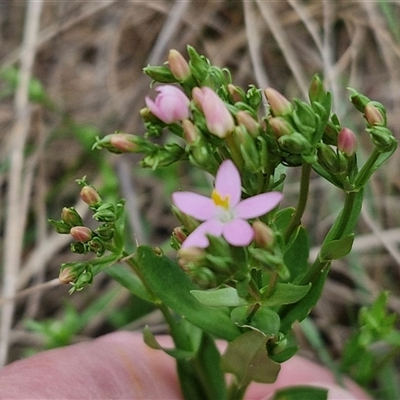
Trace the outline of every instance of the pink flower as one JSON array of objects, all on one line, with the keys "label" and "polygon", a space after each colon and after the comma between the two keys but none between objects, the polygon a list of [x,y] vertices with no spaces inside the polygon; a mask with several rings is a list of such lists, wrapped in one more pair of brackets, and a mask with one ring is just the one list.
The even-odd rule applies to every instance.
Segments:
[{"label": "pink flower", "polygon": [[200,107],[206,119],[206,124],[209,132],[221,138],[225,138],[235,127],[234,119],[233,118],[222,99],[209,87],[203,87],[201,88],[195,87],[192,92],[193,99]]},{"label": "pink flower", "polygon": [[350,157],[356,152],[358,146],[358,142],[356,137],[353,131],[348,128],[345,127],[339,132],[338,137],[338,142],[337,147],[339,151],[341,151]]},{"label": "pink flower", "polygon": [[189,117],[189,108],[190,100],[180,89],[172,85],[163,85],[156,88],[159,93],[154,102],[150,97],[146,97],[145,100],[147,106],[154,115],[162,121],[167,124],[186,119]]},{"label": "pink flower", "polygon": [[191,192],[176,192],[172,194],[174,203],[179,210],[203,222],[192,232],[182,244],[182,248],[193,247],[206,248],[209,244],[206,234],[217,236],[223,236],[228,243],[235,246],[248,246],[254,238],[254,231],[247,219],[255,218],[263,215],[275,208],[282,198],[282,194],[278,192],[272,192],[260,194],[241,201],[241,181],[239,171],[231,160],[225,160],[221,165],[216,175],[215,186],[210,198]]}]

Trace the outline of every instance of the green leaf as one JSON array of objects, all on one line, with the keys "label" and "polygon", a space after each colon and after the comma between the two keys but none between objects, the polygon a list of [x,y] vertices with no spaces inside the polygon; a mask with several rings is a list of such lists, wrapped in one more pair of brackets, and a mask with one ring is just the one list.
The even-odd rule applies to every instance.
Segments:
[{"label": "green leaf", "polygon": [[182,359],[189,358],[194,356],[194,352],[181,349],[173,348],[165,348],[160,345],[148,326],[143,329],[143,338],[145,343],[151,348],[157,350],[161,350],[172,357],[176,359]]},{"label": "green leaf", "polygon": [[115,264],[104,269],[105,272],[112,278],[135,295],[140,298],[149,302],[154,303],[155,301],[154,297],[147,291],[139,277],[132,272],[128,270],[122,265]]},{"label": "green leaf", "polygon": [[192,400],[203,400],[207,399],[212,400],[226,400],[226,389],[223,371],[219,368],[221,361],[221,356],[217,348],[213,339],[207,334],[202,332],[201,340],[194,356],[189,359],[177,359],[177,366],[181,389],[185,399]]},{"label": "green leaf", "polygon": [[276,287],[271,296],[266,299],[262,301],[263,306],[267,306],[271,307],[294,303],[298,301],[304,297],[311,288],[311,284],[305,285],[296,285],[289,283],[277,283]]},{"label": "green leaf", "polygon": [[267,338],[259,332],[253,330],[244,333],[231,342],[222,357],[222,367],[225,372],[234,374],[237,378],[239,387],[246,387],[252,381],[263,383],[274,383],[280,370],[280,364],[276,363],[270,359],[266,350],[266,344]]},{"label": "green leaf", "polygon": [[354,233],[344,237],[340,239],[325,243],[322,246],[319,253],[319,257],[321,261],[325,261],[336,260],[341,258],[349,254],[352,248],[354,240]]},{"label": "green leaf", "polygon": [[231,318],[234,323],[238,326],[242,328],[249,328],[253,330],[257,331],[263,334],[266,338],[270,338],[278,335],[280,327],[280,319],[277,313],[269,308],[263,307],[256,311],[253,316],[249,317],[249,309],[248,305],[243,307],[238,307],[232,310],[231,314]]},{"label": "green leaf", "polygon": [[315,305],[319,299],[325,282],[326,277],[329,271],[329,265],[324,265],[326,266],[321,266],[322,271],[313,283],[310,289],[307,293],[301,300],[296,303],[283,306],[279,311],[279,313],[281,320],[281,324],[280,331],[285,334],[291,329],[292,324],[296,321],[302,321],[308,315],[311,310]]},{"label": "green leaf", "polygon": [[298,233],[295,239],[287,249],[284,255],[283,259],[285,264],[289,270],[292,277],[296,277],[304,273],[308,266],[309,255],[309,251],[310,245],[308,236],[306,231],[303,227],[299,227]]},{"label": "green leaf", "polygon": [[328,396],[328,390],[319,387],[303,386],[291,386],[277,391],[272,399],[273,400],[308,400],[312,399],[313,400],[327,400]]},{"label": "green leaf", "polygon": [[232,340],[240,334],[239,329],[232,323],[228,314],[228,309],[209,307],[199,302],[190,292],[198,288],[175,262],[164,256],[156,255],[153,249],[147,246],[140,246],[137,250],[137,263],[142,275],[151,291],[154,292],[163,303],[179,314],[183,316],[190,322],[202,329],[218,337],[228,340]]},{"label": "green leaf", "polygon": [[215,289],[207,290],[191,290],[191,294],[199,301],[203,304],[210,306],[227,307],[232,307],[243,306],[249,304],[245,299],[239,296],[235,288],[230,287],[228,288]]}]

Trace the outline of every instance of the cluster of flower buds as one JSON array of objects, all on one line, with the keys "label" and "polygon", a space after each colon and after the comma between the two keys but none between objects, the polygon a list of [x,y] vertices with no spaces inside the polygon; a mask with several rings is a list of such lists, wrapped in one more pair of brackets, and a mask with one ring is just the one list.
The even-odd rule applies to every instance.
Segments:
[{"label": "cluster of flower buds", "polygon": [[[58,233],[72,235],[70,236],[77,241],[71,243],[71,251],[78,254],[94,253],[98,257],[102,257],[108,249],[116,253],[121,250],[123,233],[119,228],[118,221],[124,218],[124,202],[120,201],[116,205],[103,201],[97,190],[92,186],[87,184],[85,178],[77,181],[81,186],[80,197],[88,206],[93,213],[93,218],[101,224],[94,230],[84,225],[83,219],[73,207],[64,207],[61,214],[61,220],[49,220]],[[86,285],[92,283],[93,275],[91,264],[84,262],[66,264],[62,266],[59,278],[62,283],[71,283],[73,286],[73,291],[80,290]]]}]

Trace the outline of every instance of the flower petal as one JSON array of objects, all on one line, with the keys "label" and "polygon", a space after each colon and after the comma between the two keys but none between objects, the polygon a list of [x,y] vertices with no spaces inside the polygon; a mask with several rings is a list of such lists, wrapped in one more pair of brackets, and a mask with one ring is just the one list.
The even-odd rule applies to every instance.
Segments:
[{"label": "flower petal", "polygon": [[172,195],[173,202],[180,211],[201,221],[207,220],[213,217],[215,213],[215,207],[214,203],[212,199],[196,193],[190,192],[174,192]]},{"label": "flower petal", "polygon": [[221,236],[223,228],[223,224],[217,220],[212,219],[205,222],[200,225],[186,238],[181,247],[182,248],[195,247],[206,248],[209,244],[208,237],[207,239],[206,234],[210,234],[216,236]]},{"label": "flower petal", "polygon": [[223,235],[227,242],[234,246],[242,247],[247,246],[250,244],[254,237],[254,231],[250,224],[246,221],[241,219],[236,219],[224,225],[223,230]]},{"label": "flower petal", "polygon": [[270,211],[278,205],[282,198],[282,193],[278,192],[270,192],[257,195],[244,200],[237,204],[235,208],[235,214],[238,218],[247,219],[258,217],[263,215]]},{"label": "flower petal", "polygon": [[240,200],[241,196],[241,180],[239,172],[237,168],[233,162],[229,159],[222,162],[216,175],[215,184],[215,188],[218,193],[223,197],[229,194],[230,198],[230,207],[234,207]]}]

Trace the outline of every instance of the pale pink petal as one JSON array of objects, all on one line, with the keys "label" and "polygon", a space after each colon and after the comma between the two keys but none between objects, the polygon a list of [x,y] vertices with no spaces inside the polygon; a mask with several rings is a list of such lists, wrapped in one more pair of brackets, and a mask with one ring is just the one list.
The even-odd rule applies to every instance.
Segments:
[{"label": "pale pink petal", "polygon": [[223,228],[223,223],[217,220],[213,219],[206,221],[200,225],[186,238],[181,247],[183,248],[194,247],[206,248],[209,244],[208,237],[207,239],[206,234],[210,234],[216,236],[221,236]]},{"label": "pale pink petal", "polygon": [[241,180],[239,172],[237,168],[233,162],[229,159],[222,162],[216,175],[215,184],[215,188],[218,193],[223,197],[229,194],[230,198],[230,207],[234,207],[240,200],[241,196]]},{"label": "pale pink petal", "polygon": [[244,200],[237,204],[235,208],[235,214],[238,218],[247,219],[258,217],[264,215],[270,211],[278,205],[282,198],[282,193],[278,192],[270,192],[257,195]]},{"label": "pale pink petal", "polygon": [[223,235],[227,242],[234,246],[243,247],[249,245],[253,239],[254,235],[254,231],[250,224],[246,221],[241,219],[235,219],[225,224],[223,228]]},{"label": "pale pink petal", "polygon": [[190,100],[180,89],[172,85],[164,85],[156,88],[158,94],[154,102],[150,97],[145,97],[145,102],[151,113],[164,122],[168,124],[181,120],[189,118],[189,108]]},{"label": "pale pink petal", "polygon": [[179,210],[188,215],[201,221],[207,220],[213,217],[215,213],[215,208],[216,208],[212,199],[196,193],[190,192],[175,192],[172,194],[172,198],[175,205]]}]

